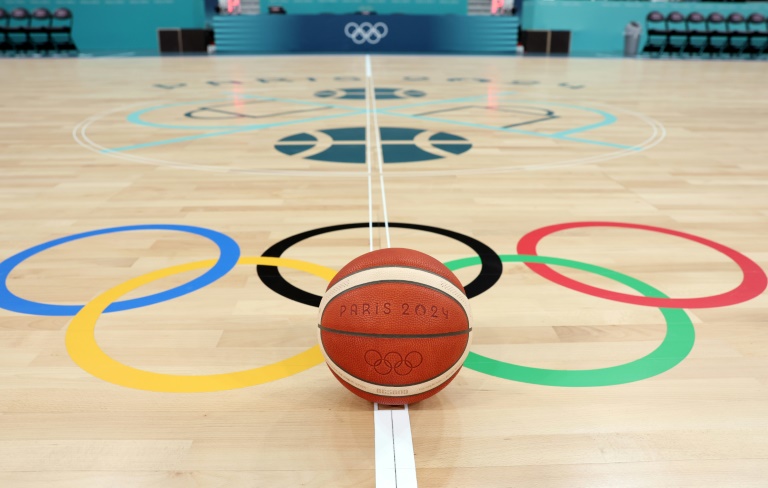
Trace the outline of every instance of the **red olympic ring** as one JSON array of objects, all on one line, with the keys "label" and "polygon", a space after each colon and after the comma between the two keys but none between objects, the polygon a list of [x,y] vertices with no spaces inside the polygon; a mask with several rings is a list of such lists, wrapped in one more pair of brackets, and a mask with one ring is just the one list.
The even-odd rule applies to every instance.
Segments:
[{"label": "red olympic ring", "polygon": [[614,222],[571,222],[543,227],[530,232],[520,239],[517,246],[517,253],[523,255],[537,255],[537,245],[545,237],[556,232],[568,229],[588,227],[615,227],[646,230],[676,236],[699,243],[718,251],[733,260],[739,267],[744,275],[742,281],[736,288],[724,293],[710,296],[689,298],[668,298],[639,296],[611,291],[585,284],[567,277],[555,271],[545,264],[525,263],[528,268],[548,280],[571,289],[597,297],[637,305],[666,308],[712,308],[733,305],[749,300],[761,294],[768,284],[768,279],[764,271],[753,261],[737,251],[723,245],[698,236],[669,229],[645,225]]}]

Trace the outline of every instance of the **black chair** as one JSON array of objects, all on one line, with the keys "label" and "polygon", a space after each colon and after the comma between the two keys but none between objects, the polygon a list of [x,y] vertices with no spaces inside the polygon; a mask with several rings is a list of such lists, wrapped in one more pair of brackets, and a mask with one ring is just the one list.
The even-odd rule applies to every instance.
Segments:
[{"label": "black chair", "polygon": [[743,52],[753,57],[760,55],[768,50],[768,26],[764,15],[757,13],[753,13],[747,17],[746,23],[747,35],[747,42]]},{"label": "black chair", "polygon": [[[763,54],[768,53],[768,42],[765,42],[767,43],[763,45],[763,48],[761,54]],[[767,22],[766,28],[768,31],[768,19],[766,19],[766,24]]]},{"label": "black chair", "polygon": [[685,27],[685,18],[680,12],[674,11],[667,15],[666,20],[667,33],[666,34],[667,38],[663,52],[671,53],[681,53],[685,45],[687,38],[687,31]]},{"label": "black chair", "polygon": [[709,14],[706,21],[707,37],[706,43],[702,52],[710,55],[710,57],[721,53],[727,40],[728,34],[725,27],[725,16],[714,11],[713,13]]},{"label": "black chair", "polygon": [[725,45],[722,52],[732,56],[741,55],[745,48],[748,41],[748,36],[745,17],[739,13],[731,13],[726,20],[726,27],[728,32],[726,45]]},{"label": "black chair", "polygon": [[73,28],[73,16],[70,10],[64,8],[60,8],[53,12],[51,27],[51,41],[54,49],[58,52],[72,52],[77,53],[78,50],[72,36]]},{"label": "black chair", "polygon": [[54,49],[51,37],[52,17],[50,11],[45,8],[37,8],[31,14],[29,31],[30,33],[30,41],[35,51],[48,53]]},{"label": "black chair", "polygon": [[653,11],[646,16],[646,28],[647,34],[646,39],[646,43],[643,49],[643,52],[660,54],[663,50],[666,43],[667,36],[667,32],[665,24],[665,17],[661,12]]},{"label": "black chair", "polygon": [[683,50],[684,53],[693,55],[701,53],[705,46],[707,37],[705,23],[705,19],[703,15],[697,12],[691,12],[686,18],[686,41]]},{"label": "black chair", "polygon": [[9,39],[8,34],[8,25],[10,16],[6,10],[0,8],[0,53],[5,53],[12,50],[12,45]]},{"label": "black chair", "polygon": [[30,40],[30,15],[27,9],[19,7],[15,9],[11,12],[7,29],[8,37],[14,52],[18,53],[22,52],[26,53],[34,48]]}]

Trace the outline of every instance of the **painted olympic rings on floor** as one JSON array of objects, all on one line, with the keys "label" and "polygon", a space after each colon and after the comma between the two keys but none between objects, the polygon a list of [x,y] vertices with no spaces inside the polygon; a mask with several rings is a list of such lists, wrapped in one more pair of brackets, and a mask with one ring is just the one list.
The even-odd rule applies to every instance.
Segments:
[{"label": "painted olympic rings on floor", "polygon": [[[277,267],[284,266],[307,272],[330,282],[336,271],[321,265],[280,257],[287,249],[308,238],[334,231],[369,227],[369,222],[324,227],[291,236],[270,247],[259,257],[240,257],[240,248],[232,238],[215,231],[193,226],[155,224],[115,227],[77,234],[49,241],[19,253],[0,263],[0,308],[20,313],[40,315],[74,315],[66,334],[66,347],[73,360],[87,372],[108,382],[137,389],[168,392],[208,392],[245,387],[276,380],[298,373],[323,362],[317,345],[291,357],[269,365],[237,372],[211,375],[179,375],[161,374],[133,368],[111,358],[97,345],[94,329],[101,314],[151,305],[196,291],[225,275],[236,265],[256,265],[259,276],[268,287],[282,296],[304,304],[316,306],[321,297],[292,286],[280,274]],[[467,368],[500,378],[541,385],[574,387],[615,385],[641,380],[663,373],[681,362],[690,352],[695,340],[695,330],[683,307],[715,307],[739,303],[758,296],[766,287],[766,276],[762,269],[746,256],[718,243],[685,233],[657,227],[610,222],[576,222],[550,226],[527,233],[518,243],[519,255],[500,255],[478,240],[449,230],[416,224],[390,223],[390,227],[420,230],[452,238],[470,247],[478,255],[445,263],[452,270],[481,265],[480,275],[465,287],[470,298],[485,292],[501,278],[503,262],[520,262],[557,284],[603,298],[642,305],[659,307],[667,325],[665,337],[654,351],[642,358],[622,365],[590,370],[561,370],[534,368],[513,364],[471,353],[465,364]],[[208,238],[220,248],[219,258],[174,266],[133,278],[101,294],[85,305],[58,305],[35,302],[19,298],[8,290],[6,282],[11,272],[25,260],[47,249],[86,237],[135,230],[170,230],[190,233]],[[563,229],[598,226],[620,227],[665,233],[697,242],[719,251],[735,261],[745,275],[742,283],[732,291],[710,297],[675,299],[634,278],[602,267],[570,260],[536,255],[536,245],[545,236]],[[548,265],[564,266],[600,275],[633,288],[644,296],[619,294],[581,284],[552,271]],[[210,268],[204,274],[186,284],[153,295],[121,301],[121,297],[147,284],[182,272]]]},{"label": "painted olympic rings on floor", "polygon": [[182,296],[204,287],[224,276],[235,266],[240,255],[239,245],[229,236],[216,231],[194,226],[166,224],[150,224],[107,228],[71,235],[43,243],[16,254],[0,263],[0,308],[19,313],[46,316],[71,316],[77,313],[84,305],[62,305],[42,303],[24,299],[11,292],[6,283],[12,271],[20,264],[38,253],[65,243],[98,235],[143,230],[168,230],[188,233],[205,237],[218,246],[220,254],[219,258],[208,271],[187,283],[165,291],[143,297],[112,303],[104,312],[117,312],[147,306]]},{"label": "painted olympic rings on floor", "polygon": [[[469,236],[456,232],[436,227],[406,223],[388,222],[389,227],[417,230],[436,234],[451,238],[464,244],[473,250],[479,257],[481,261],[481,268],[479,276],[465,286],[466,295],[470,298],[477,296],[491,288],[501,278],[502,268],[502,263],[497,253],[485,244]],[[294,301],[315,307],[319,306],[322,297],[297,288],[284,279],[276,267],[269,266],[259,266],[256,271],[264,284],[277,293]],[[359,228],[368,228],[371,224],[366,222],[323,227],[297,234],[282,240],[268,248],[261,256],[268,257],[279,257],[290,248],[300,242],[312,237],[336,231]],[[383,222],[374,222],[373,227],[383,227]]]},{"label": "painted olympic rings on floor", "polygon": [[675,236],[696,242],[720,252],[734,261],[742,271],[743,277],[742,282],[734,289],[721,294],[703,297],[687,298],[677,298],[646,296],[638,296],[606,290],[588,285],[569,278],[540,263],[526,263],[527,267],[546,279],[571,289],[597,297],[632,304],[656,307],[693,308],[713,308],[737,304],[751,299],[761,294],[766,288],[768,280],[764,271],[753,261],[737,251],[716,242],[690,234],[665,228],[636,224],[612,222],[571,222],[544,227],[530,232],[522,237],[518,243],[517,250],[519,254],[537,255],[537,245],[544,237],[562,230],[589,227],[615,227],[646,230]]},{"label": "painted olympic rings on floor", "polygon": [[[649,354],[637,360],[621,365],[597,369],[583,370],[562,370],[535,368],[517,365],[493,359],[471,352],[465,362],[464,367],[496,377],[528,383],[551,386],[579,387],[616,385],[638,381],[658,375],[676,366],[690,353],[695,341],[695,332],[692,321],[683,310],[675,308],[662,308],[660,310],[666,321],[666,334],[661,344]],[[598,266],[560,258],[526,255],[500,255],[502,262],[542,263],[569,267],[593,273],[613,280],[628,286],[649,297],[667,297],[662,292],[645,283],[621,273]],[[455,270],[479,264],[478,258],[471,257],[445,263],[449,269]]]},{"label": "painted olympic rings on floor", "polygon": [[[118,298],[144,285],[166,277],[215,265],[214,259],[178,265],[149,273],[127,281],[99,295],[80,310],[71,322],[66,334],[66,347],[71,357],[81,368],[94,376],[117,385],[144,390],[163,392],[210,392],[247,387],[280,379],[303,371],[319,364],[324,360],[317,345],[297,355],[269,365],[238,372],[208,375],[179,375],[155,373],[130,367],[112,358],[99,347],[95,338],[95,329],[98,318],[106,308]],[[307,272],[329,281],[337,274],[334,270],[308,262],[283,258],[241,257],[237,264],[285,266]]]}]

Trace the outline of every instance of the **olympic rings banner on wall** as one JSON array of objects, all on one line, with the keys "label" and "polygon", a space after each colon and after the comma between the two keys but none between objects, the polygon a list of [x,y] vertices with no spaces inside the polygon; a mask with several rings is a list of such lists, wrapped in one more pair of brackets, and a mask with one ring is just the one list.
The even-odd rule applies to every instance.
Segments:
[{"label": "olympic rings banner on wall", "polygon": [[[363,222],[318,228],[289,237],[271,246],[260,256],[241,256],[239,246],[231,237],[216,231],[194,226],[166,224],[137,225],[107,228],[63,237],[43,243],[11,256],[0,263],[0,308],[16,313],[44,316],[73,316],[64,337],[67,351],[75,363],[91,375],[114,384],[137,389],[162,392],[209,392],[248,387],[284,378],[301,372],[324,362],[317,345],[301,353],[266,366],[228,373],[207,375],[184,375],[164,374],[133,368],[114,359],[100,348],[95,338],[95,328],[102,313],[113,313],[157,304],[194,292],[216,281],[238,265],[255,265],[259,277],[268,288],[286,298],[313,307],[319,306],[321,297],[296,287],[281,276],[279,267],[296,269],[330,281],[337,271],[321,265],[300,260],[283,258],[282,254],[297,243],[319,235],[349,229],[384,226],[379,222]],[[480,274],[464,287],[470,299],[490,289],[501,279],[503,263],[520,262],[545,279],[579,292],[614,301],[658,308],[666,324],[666,333],[661,343],[651,352],[642,358],[620,365],[597,369],[569,370],[534,368],[502,361],[471,352],[465,362],[464,367],[495,377],[539,385],[571,387],[606,386],[629,383],[659,375],[680,363],[691,352],[695,339],[694,325],[683,308],[712,308],[737,304],[761,295],[768,283],[765,272],[752,260],[735,250],[701,237],[665,228],[619,222],[571,222],[544,227],[530,232],[521,238],[517,245],[518,254],[499,254],[478,240],[454,231],[417,224],[389,222],[390,227],[412,229],[449,237],[470,247],[477,255],[444,263],[452,271],[472,266],[481,266]],[[198,235],[211,241],[220,249],[218,258],[168,267],[134,278],[105,291],[84,305],[62,305],[37,302],[17,296],[8,288],[7,281],[14,269],[32,256],[62,244],[98,235],[148,230],[165,230]],[[698,243],[722,253],[739,266],[743,276],[741,283],[731,291],[706,297],[684,298],[669,297],[659,290],[630,276],[596,265],[560,258],[537,255],[537,245],[546,236],[563,230],[586,227],[619,227],[667,234]],[[572,268],[602,276],[634,289],[639,295],[613,292],[579,282],[552,270],[551,265]],[[157,293],[127,300],[121,298],[147,284],[188,271],[205,269],[204,273],[185,284]]]}]

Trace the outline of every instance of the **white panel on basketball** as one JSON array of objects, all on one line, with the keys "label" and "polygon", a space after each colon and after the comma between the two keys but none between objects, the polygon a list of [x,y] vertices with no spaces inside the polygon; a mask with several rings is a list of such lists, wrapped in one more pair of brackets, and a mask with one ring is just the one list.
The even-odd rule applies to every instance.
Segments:
[{"label": "white panel on basketball", "polygon": [[323,346],[321,334],[322,330],[318,327],[318,340],[321,351],[326,360],[329,367],[335,374],[348,383],[358,389],[375,395],[398,397],[403,396],[412,396],[432,390],[445,382],[460,369],[469,353],[469,346],[471,342],[472,331],[470,329],[467,334],[467,345],[460,359],[449,369],[440,375],[425,382],[406,386],[385,386],[374,383],[366,382],[348,374],[335,363],[328,355]]},{"label": "white panel on basketball", "polygon": [[351,288],[382,281],[397,281],[408,282],[441,290],[459,303],[467,314],[468,322],[472,323],[469,301],[464,292],[448,280],[431,272],[415,268],[391,266],[383,267],[369,268],[350,275],[342,279],[325,292],[319,308],[318,322],[322,323],[322,315],[328,303],[338,295]]},{"label": "white panel on basketball", "polygon": [[351,375],[338,366],[327,353],[324,347],[322,339],[322,331],[318,326],[318,341],[322,353],[330,369],[343,380],[358,389],[371,394],[396,397],[417,395],[431,390],[441,385],[456,373],[462,366],[469,352],[472,332],[471,327],[472,322],[469,301],[464,292],[448,280],[431,272],[415,268],[395,266],[386,266],[365,269],[345,277],[328,289],[323,298],[319,307],[318,323],[322,323],[322,317],[327,304],[336,297],[353,288],[369,285],[373,285],[378,282],[405,282],[440,290],[458,302],[466,313],[468,322],[467,344],[461,357],[453,366],[438,376],[421,383],[405,386],[384,386],[379,384],[367,382]]}]

